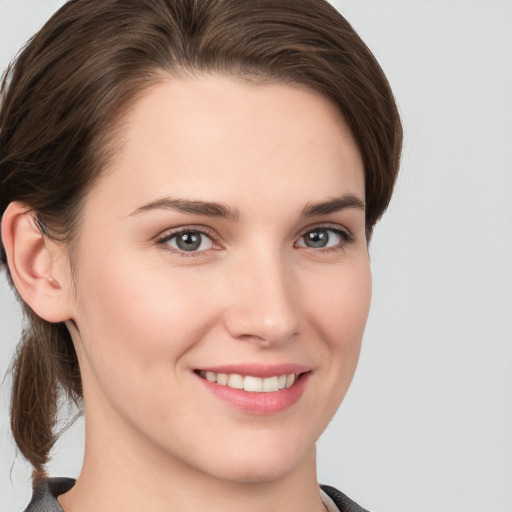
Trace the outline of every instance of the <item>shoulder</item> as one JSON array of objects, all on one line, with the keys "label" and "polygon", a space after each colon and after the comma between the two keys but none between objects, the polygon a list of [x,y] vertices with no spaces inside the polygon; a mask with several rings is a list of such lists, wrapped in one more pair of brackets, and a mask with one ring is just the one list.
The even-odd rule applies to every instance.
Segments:
[{"label": "shoulder", "polygon": [[369,512],[369,511],[361,507],[356,503],[334,487],[326,485],[321,485],[320,487],[331,499],[338,508],[340,512]]},{"label": "shoulder", "polygon": [[53,478],[49,479],[43,478],[38,478],[34,483],[32,499],[24,512],[63,512],[58,502],[57,497],[72,488],[76,480],[68,478]]}]

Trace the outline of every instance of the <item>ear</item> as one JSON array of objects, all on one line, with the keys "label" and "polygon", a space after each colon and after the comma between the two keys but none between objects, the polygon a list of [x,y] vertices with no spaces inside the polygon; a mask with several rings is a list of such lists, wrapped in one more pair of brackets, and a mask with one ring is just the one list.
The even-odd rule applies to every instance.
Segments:
[{"label": "ear", "polygon": [[40,317],[50,322],[62,322],[71,318],[70,283],[70,274],[67,270],[68,263],[66,249],[63,245],[50,239],[42,233],[35,219],[35,215],[26,204],[19,202],[11,202],[2,216],[1,233],[6,254],[8,267],[14,284],[21,297],[32,309]]}]

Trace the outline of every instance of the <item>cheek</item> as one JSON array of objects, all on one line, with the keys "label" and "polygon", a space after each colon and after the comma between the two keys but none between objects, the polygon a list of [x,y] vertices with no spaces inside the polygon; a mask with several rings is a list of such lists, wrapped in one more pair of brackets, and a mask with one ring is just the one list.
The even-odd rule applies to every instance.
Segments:
[{"label": "cheek", "polygon": [[[313,311],[310,323],[316,331],[321,342],[318,346],[316,352],[322,365],[326,368],[326,382],[330,383],[333,399],[328,406],[330,416],[334,413],[345,394],[353,377],[357,364],[371,300],[371,275],[369,263],[367,258],[360,258],[330,276],[323,276],[318,279],[315,293],[310,294],[310,311]],[[324,384],[319,382],[319,387]]]},{"label": "cheek", "polygon": [[361,257],[350,262],[334,272],[316,277],[314,285],[307,294],[311,305],[310,309],[315,312],[317,321],[315,323],[317,329],[321,331],[323,339],[327,341],[330,350],[349,350],[353,345],[358,351],[368,316],[371,298],[371,275],[369,263],[367,257]]},{"label": "cheek", "polygon": [[[91,365],[111,378],[122,378],[128,370],[133,375],[140,373],[146,381],[156,380],[169,371],[169,365],[179,365],[182,357],[201,339],[215,318],[215,301],[206,293],[198,293],[196,280],[190,280],[186,273],[170,272],[168,268],[149,268],[112,258],[117,264],[108,266],[101,264],[84,266],[78,285],[80,307],[78,324],[84,349]],[[119,368],[122,375],[116,375]]]}]

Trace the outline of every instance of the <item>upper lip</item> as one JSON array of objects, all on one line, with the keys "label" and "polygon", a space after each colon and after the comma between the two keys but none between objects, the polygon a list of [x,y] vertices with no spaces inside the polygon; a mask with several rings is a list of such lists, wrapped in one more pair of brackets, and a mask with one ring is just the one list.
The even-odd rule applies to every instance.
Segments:
[{"label": "upper lip", "polygon": [[197,371],[211,372],[229,374],[239,374],[245,376],[251,376],[263,378],[283,375],[304,373],[313,370],[310,366],[299,364],[290,363],[280,364],[264,364],[244,363],[242,364],[235,364],[204,367],[198,368]]}]

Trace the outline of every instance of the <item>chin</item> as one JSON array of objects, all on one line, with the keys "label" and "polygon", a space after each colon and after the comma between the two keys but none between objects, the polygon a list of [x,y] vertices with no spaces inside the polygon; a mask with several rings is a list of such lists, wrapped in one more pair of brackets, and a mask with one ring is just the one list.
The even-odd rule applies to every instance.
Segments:
[{"label": "chin", "polygon": [[280,446],[264,449],[258,445],[250,447],[253,449],[233,450],[224,457],[221,464],[217,464],[206,471],[222,480],[238,483],[261,483],[281,480],[298,469],[304,463],[310,460],[310,454],[314,462],[315,456],[315,450],[314,446],[310,449],[306,450],[295,447]]},{"label": "chin", "polygon": [[256,464],[252,461],[244,461],[243,463],[235,464],[230,467],[219,468],[217,467],[213,476],[221,480],[234,483],[263,483],[282,480],[295,469],[295,465],[291,464],[283,464],[278,467],[266,464]]}]

